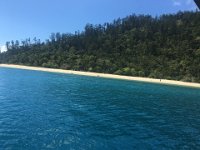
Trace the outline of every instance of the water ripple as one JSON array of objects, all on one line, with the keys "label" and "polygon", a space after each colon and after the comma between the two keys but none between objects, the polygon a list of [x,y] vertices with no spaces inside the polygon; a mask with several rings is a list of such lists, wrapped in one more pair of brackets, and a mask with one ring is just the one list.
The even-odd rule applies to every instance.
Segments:
[{"label": "water ripple", "polygon": [[200,149],[200,93],[198,89],[157,85],[134,82],[106,79],[95,78],[69,75],[46,73],[42,72],[0,68],[0,149],[35,149],[116,149]]}]

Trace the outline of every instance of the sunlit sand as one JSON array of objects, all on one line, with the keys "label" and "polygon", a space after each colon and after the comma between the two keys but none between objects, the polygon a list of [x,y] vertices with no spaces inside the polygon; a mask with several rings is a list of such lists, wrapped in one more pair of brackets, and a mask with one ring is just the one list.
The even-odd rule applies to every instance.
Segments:
[{"label": "sunlit sand", "polygon": [[108,78],[117,79],[127,80],[136,81],[151,83],[163,84],[172,85],[182,86],[191,87],[200,88],[200,84],[198,83],[194,83],[178,81],[173,80],[159,79],[146,78],[142,77],[137,77],[125,76],[109,74],[99,73],[90,72],[78,71],[69,70],[57,69],[48,68],[36,67],[26,66],[18,65],[4,64],[0,64],[0,67],[13,68],[29,70],[41,71],[48,72],[58,73],[71,74],[87,76],[96,77]]}]

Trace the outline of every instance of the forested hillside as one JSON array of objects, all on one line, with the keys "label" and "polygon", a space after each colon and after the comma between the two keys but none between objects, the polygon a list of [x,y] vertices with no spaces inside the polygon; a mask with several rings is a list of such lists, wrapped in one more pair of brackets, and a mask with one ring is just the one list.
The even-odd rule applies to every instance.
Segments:
[{"label": "forested hillside", "polygon": [[122,75],[158,78],[162,78],[179,80],[196,82],[200,82],[200,12],[180,12],[176,14],[163,15],[159,17],[155,17],[140,15],[141,16],[132,15],[122,19],[115,20],[111,23],[106,23],[102,25],[97,25],[87,24],[84,31],[73,34],[59,33],[54,33],[50,35],[50,38],[43,42],[36,38],[32,39],[29,38],[22,41],[15,41],[7,42],[8,52],[0,54],[0,63],[21,64],[26,65],[47,67],[67,69],[118,74]]}]

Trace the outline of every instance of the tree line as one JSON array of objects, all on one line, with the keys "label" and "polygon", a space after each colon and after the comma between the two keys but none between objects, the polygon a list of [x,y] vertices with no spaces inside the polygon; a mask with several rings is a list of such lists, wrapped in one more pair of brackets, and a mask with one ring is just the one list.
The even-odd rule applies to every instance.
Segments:
[{"label": "tree line", "polygon": [[17,64],[67,69],[85,71],[108,73],[131,76],[136,76],[156,78],[162,78],[195,82],[200,82],[200,12],[179,12],[175,14],[168,14],[157,17],[153,17],[149,15],[131,15],[121,19],[117,19],[110,23],[101,24],[97,25],[87,24],[82,32],[78,31],[73,34],[69,33],[52,33],[46,41],[42,41],[36,38],[32,39],[28,38],[21,41],[14,41],[6,42],[6,44],[8,51],[0,54],[0,63]]}]

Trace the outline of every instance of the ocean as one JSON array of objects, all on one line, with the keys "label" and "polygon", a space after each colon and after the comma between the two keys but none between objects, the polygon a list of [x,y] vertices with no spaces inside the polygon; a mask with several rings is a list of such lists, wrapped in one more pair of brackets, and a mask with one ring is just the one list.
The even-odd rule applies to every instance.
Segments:
[{"label": "ocean", "polygon": [[86,150],[90,149],[101,150],[120,149],[118,150],[139,149],[200,149],[200,89],[147,83],[130,81],[73,75],[61,74],[27,70],[0,68],[0,149],[17,150],[54,149],[77,149]]}]

